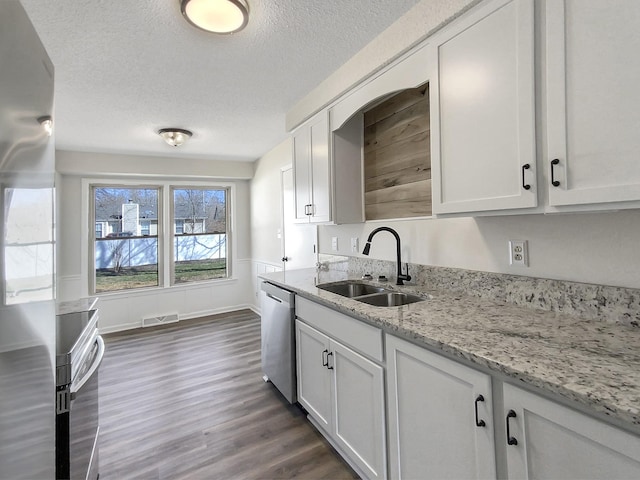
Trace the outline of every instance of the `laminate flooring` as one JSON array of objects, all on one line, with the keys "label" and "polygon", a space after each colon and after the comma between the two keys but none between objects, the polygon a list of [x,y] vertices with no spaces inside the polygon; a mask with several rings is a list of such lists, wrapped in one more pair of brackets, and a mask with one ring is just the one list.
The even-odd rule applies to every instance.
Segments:
[{"label": "laminate flooring", "polygon": [[260,317],[248,310],[104,336],[107,349],[100,373],[100,480],[157,479],[354,479],[359,478],[306,419],[300,407],[289,405],[271,383],[263,383],[260,362]]}]

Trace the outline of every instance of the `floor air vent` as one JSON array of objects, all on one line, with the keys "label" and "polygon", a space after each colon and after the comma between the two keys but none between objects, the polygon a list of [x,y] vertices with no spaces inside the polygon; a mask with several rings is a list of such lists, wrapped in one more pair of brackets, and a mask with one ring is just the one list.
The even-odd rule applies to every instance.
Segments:
[{"label": "floor air vent", "polygon": [[178,321],[178,314],[176,313],[171,314],[156,316],[144,318],[142,320],[142,326],[145,327],[158,325],[163,324],[173,323]]}]

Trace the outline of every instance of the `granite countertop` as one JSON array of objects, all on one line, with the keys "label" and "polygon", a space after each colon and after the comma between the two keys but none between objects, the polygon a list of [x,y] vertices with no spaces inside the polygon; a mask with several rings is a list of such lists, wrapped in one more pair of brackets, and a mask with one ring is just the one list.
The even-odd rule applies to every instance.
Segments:
[{"label": "granite countertop", "polygon": [[89,297],[71,301],[63,301],[56,304],[56,314],[59,315],[64,315],[64,314],[88,311],[96,308],[98,300],[98,297]]},{"label": "granite countertop", "polygon": [[386,332],[400,336],[502,374],[519,382],[543,389],[580,404],[590,410],[607,416],[638,431],[640,424],[640,331],[636,328],[563,314],[527,308],[510,304],[425,288],[384,286],[391,289],[399,288],[408,293],[428,294],[430,298],[426,301],[398,307],[377,307],[319,289],[315,285],[349,279],[347,272],[305,269],[259,275],[264,279],[293,291],[299,295],[382,328]]}]

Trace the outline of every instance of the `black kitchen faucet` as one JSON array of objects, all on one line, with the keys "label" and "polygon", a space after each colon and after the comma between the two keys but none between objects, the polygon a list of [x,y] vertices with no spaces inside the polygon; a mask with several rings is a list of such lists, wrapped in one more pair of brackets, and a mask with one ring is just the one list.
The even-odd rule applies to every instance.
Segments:
[{"label": "black kitchen faucet", "polygon": [[371,232],[368,238],[362,253],[365,255],[369,255],[370,248],[372,239],[374,235],[381,231],[388,231],[395,237],[396,241],[397,272],[397,278],[396,285],[404,285],[404,281],[410,281],[411,277],[408,272],[408,263],[406,269],[406,274],[402,274],[401,249],[401,243],[400,238],[397,232],[393,228],[383,226],[375,229]]}]

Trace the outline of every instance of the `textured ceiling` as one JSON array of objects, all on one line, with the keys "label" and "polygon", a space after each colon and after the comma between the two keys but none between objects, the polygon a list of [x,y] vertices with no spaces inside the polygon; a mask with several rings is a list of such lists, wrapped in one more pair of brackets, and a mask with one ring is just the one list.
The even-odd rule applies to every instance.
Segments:
[{"label": "textured ceiling", "polygon": [[[250,20],[247,29],[230,36],[216,36],[193,28],[182,18],[178,0],[117,1],[109,0],[21,0],[55,66],[55,124],[57,149],[248,161],[257,159],[285,138],[285,113],[301,98],[420,0],[250,0]],[[167,146],[155,132],[162,127],[187,128],[195,133],[190,141],[178,148]]]}]

